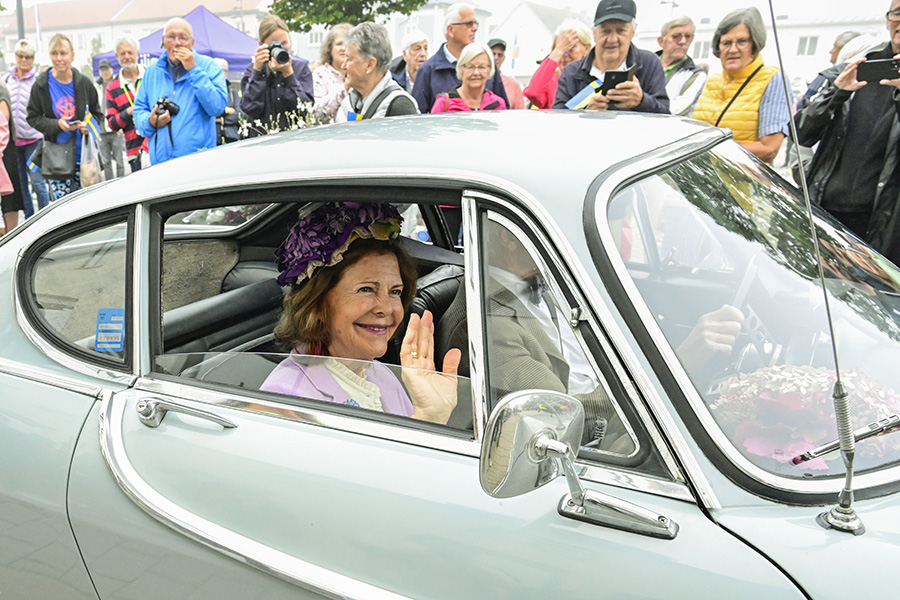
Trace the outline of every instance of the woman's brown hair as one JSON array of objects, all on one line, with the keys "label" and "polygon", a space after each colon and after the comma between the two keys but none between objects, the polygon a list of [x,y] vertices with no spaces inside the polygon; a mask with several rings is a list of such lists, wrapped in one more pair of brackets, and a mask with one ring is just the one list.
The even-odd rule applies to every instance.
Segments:
[{"label": "woman's brown hair", "polygon": [[339,34],[343,35],[352,28],[352,25],[348,23],[341,23],[333,26],[329,31],[321,47],[321,60],[322,64],[328,64],[334,67],[331,54],[337,35]]},{"label": "woman's brown hair", "polygon": [[325,296],[337,283],[345,270],[366,256],[372,254],[393,254],[397,259],[403,286],[401,301],[405,312],[408,308],[416,292],[417,271],[414,263],[410,256],[393,240],[358,239],[350,245],[339,263],[330,267],[322,267],[315,271],[310,278],[292,286],[284,301],[284,311],[274,331],[276,338],[284,345],[292,348],[301,345],[306,345],[305,354],[323,354],[328,345],[326,324],[329,317],[325,309]]}]

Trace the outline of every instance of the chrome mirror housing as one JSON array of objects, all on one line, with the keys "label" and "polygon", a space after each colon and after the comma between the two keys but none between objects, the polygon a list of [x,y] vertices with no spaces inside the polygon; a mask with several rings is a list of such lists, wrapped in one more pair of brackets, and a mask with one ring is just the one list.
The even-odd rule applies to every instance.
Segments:
[{"label": "chrome mirror housing", "polygon": [[579,401],[562,393],[540,390],[525,390],[506,395],[491,414],[486,427],[480,457],[480,483],[485,492],[496,498],[508,498],[524,494],[541,487],[556,478],[563,471],[570,491],[560,501],[557,510],[564,517],[662,539],[675,539],[679,525],[667,517],[627,501],[593,490],[585,490],[577,475],[574,463],[584,427],[584,409]]},{"label": "chrome mirror housing", "polygon": [[487,424],[481,450],[480,469],[480,485],[491,497],[508,498],[524,494],[547,484],[559,475],[561,463],[557,456],[566,455],[573,460],[580,444],[584,425],[584,409],[579,401],[565,394],[543,390],[523,390],[506,395],[493,411]]}]

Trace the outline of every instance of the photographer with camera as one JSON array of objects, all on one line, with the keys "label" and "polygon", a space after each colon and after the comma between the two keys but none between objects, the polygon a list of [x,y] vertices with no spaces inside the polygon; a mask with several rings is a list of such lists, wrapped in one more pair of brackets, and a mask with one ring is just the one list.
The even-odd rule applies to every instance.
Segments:
[{"label": "photographer with camera", "polygon": [[[864,56],[825,72],[826,80],[817,93],[804,104],[794,116],[800,146],[819,144],[806,176],[811,199],[893,262],[900,262],[900,157],[897,150],[900,145],[900,73],[892,59],[900,57],[900,0],[892,0],[885,15],[885,23],[891,39],[869,48]],[[865,73],[866,69],[880,64],[887,72]]]},{"label": "photographer with camera", "polygon": [[133,112],[134,122],[138,133],[148,139],[151,165],[216,146],[216,117],[224,111],[227,101],[225,78],[221,68],[210,58],[193,52],[194,42],[191,25],[182,18],[173,18],[166,24],[163,36],[164,52],[157,61],[147,68],[138,91]]},{"label": "photographer with camera", "polygon": [[312,74],[306,60],[290,55],[291,43],[287,25],[278,16],[268,15],[259,23],[259,39],[261,43],[254,56],[253,61],[244,72],[241,83],[241,108],[247,117],[249,138],[292,128],[292,124],[306,115],[299,107],[298,103],[312,103],[314,99]]}]

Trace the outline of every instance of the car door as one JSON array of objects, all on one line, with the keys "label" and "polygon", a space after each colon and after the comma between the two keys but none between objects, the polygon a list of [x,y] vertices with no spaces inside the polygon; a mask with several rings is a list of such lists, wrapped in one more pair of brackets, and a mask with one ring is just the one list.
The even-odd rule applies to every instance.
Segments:
[{"label": "car door", "polygon": [[[708,520],[626,378],[562,257],[533,218],[505,200],[471,193],[462,202],[466,273],[464,283],[470,385],[463,385],[462,408],[471,411],[471,428],[441,426],[355,408],[259,391],[259,380],[273,364],[263,342],[242,342],[236,334],[231,353],[213,349],[212,334],[190,340],[204,350],[171,352],[157,323],[173,323],[172,310],[185,322],[198,324],[208,310],[207,298],[163,312],[165,280],[163,225],[174,211],[162,205],[143,206],[136,251],[142,274],[135,327],[150,340],[142,348],[140,375],[130,389],[106,393],[82,434],[72,466],[69,499],[73,529],[100,598],[163,597],[292,597],[407,598],[696,597],[705,593],[735,597],[798,597],[796,589],[773,565]],[[488,411],[510,387],[497,385],[503,348],[492,323],[501,316],[483,296],[495,265],[484,234],[497,223],[521,241],[560,306],[579,304],[586,311],[565,340],[584,353],[577,361],[608,398],[606,417],[618,425],[623,442],[609,449],[600,442],[583,450],[580,468],[586,485],[672,519],[680,527],[674,539],[660,539],[562,517],[556,507],[568,488],[561,478],[525,496],[497,501],[481,491],[478,477],[481,434]],[[249,302],[272,303],[270,296],[240,289],[215,305],[224,331],[232,331],[229,316]]]}]

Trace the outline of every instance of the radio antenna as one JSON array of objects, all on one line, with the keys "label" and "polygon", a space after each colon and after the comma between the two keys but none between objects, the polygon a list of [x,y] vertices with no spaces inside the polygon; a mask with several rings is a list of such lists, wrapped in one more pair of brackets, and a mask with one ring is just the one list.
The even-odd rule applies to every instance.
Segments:
[{"label": "radio antenna", "polygon": [[[815,224],[805,172],[800,151],[796,126],[794,119],[790,117],[789,126],[800,171],[800,182],[811,232],[813,236],[815,259],[823,296],[831,343],[836,379],[833,390],[833,400],[841,454],[846,469],[844,485],[838,496],[838,504],[829,510],[818,515],[816,521],[825,528],[861,535],[865,532],[865,527],[852,507],[854,496],[852,486],[853,466],[855,455],[855,437],[853,432],[848,395],[841,379],[837,347],[832,317],[819,247],[819,240]],[[784,95],[790,109],[791,103],[781,50],[773,4],[773,0],[768,0],[779,65],[784,83]]]}]

